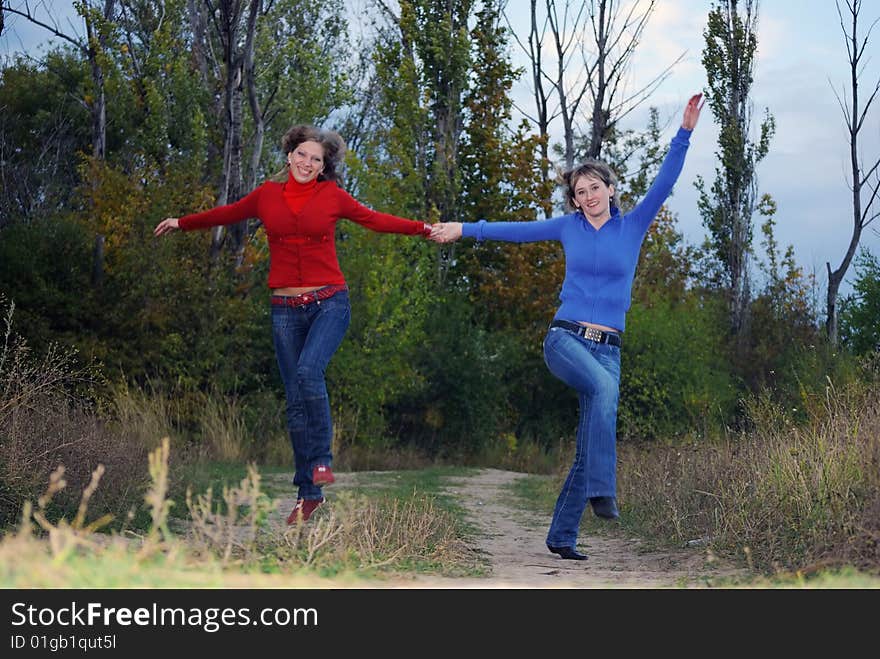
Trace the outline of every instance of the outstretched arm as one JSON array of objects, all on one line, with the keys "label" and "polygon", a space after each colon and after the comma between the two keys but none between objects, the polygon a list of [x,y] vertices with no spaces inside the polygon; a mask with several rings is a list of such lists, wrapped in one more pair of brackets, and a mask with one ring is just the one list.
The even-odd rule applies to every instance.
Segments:
[{"label": "outstretched arm", "polygon": [[384,233],[395,233],[407,235],[421,235],[427,238],[431,235],[432,225],[425,222],[414,220],[376,211],[362,204],[341,188],[337,188],[333,191],[339,196],[341,216],[351,220],[373,231]]},{"label": "outstretched arm", "polygon": [[264,186],[259,186],[241,199],[235,202],[205,211],[180,217],[170,217],[161,221],[154,230],[154,236],[160,236],[178,229],[185,231],[210,228],[216,226],[229,225],[253,217],[258,217],[259,207],[259,199]]},{"label": "outstretched arm", "polygon": [[442,223],[434,225],[428,238],[437,242],[451,242],[462,237],[474,238],[478,241],[489,240],[522,243],[549,240],[559,240],[567,216],[559,216],[554,218],[534,221],[505,221],[489,222],[482,220],[475,222],[462,223],[458,222]]}]

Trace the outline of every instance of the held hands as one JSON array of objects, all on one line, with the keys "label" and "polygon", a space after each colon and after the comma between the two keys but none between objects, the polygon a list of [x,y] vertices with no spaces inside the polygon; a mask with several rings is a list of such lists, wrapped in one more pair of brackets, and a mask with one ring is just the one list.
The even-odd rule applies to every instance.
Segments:
[{"label": "held hands", "polygon": [[459,222],[449,222],[447,223],[436,223],[432,225],[431,232],[428,239],[438,243],[447,243],[457,241],[462,235],[462,224]]},{"label": "held hands", "polygon": [[689,130],[693,130],[695,127],[699,118],[701,110],[706,100],[702,98],[702,93],[699,93],[692,96],[688,102],[685,108],[682,124],[682,128]]},{"label": "held hands", "polygon": [[178,218],[166,218],[157,225],[154,230],[154,236],[160,236],[175,230],[179,229],[179,222]]}]

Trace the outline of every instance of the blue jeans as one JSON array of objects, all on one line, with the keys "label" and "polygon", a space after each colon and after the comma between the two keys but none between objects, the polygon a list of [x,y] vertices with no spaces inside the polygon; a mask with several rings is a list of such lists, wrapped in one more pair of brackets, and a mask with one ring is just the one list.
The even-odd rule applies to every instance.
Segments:
[{"label": "blue jeans", "polygon": [[339,347],[350,324],[350,304],[348,291],[343,290],[326,299],[295,307],[272,305],[271,310],[273,338],[277,360],[286,395],[287,426],[294,456],[295,473],[293,482],[298,488],[298,499],[322,499],[322,488],[312,483],[312,470],[317,464],[331,466],[332,420],[324,372],[332,356]]},{"label": "blue jeans", "polygon": [[586,339],[562,328],[551,328],[543,341],[545,362],[553,375],[578,392],[580,409],[574,461],[557,500],[547,538],[547,545],[575,547],[580,522],[589,498],[600,496],[616,496],[616,429],[620,374],[620,348]]}]

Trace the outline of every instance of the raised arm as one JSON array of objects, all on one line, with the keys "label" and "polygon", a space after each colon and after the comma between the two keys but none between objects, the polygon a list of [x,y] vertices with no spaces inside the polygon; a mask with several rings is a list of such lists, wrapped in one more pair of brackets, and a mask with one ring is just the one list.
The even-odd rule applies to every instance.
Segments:
[{"label": "raised arm", "polygon": [[646,230],[669,195],[682,170],[690,141],[690,136],[698,121],[703,103],[701,94],[695,94],[689,100],[685,108],[681,126],[671,142],[670,147],[652,184],[641,201],[637,205],[628,215],[633,221],[638,223],[642,230]]}]

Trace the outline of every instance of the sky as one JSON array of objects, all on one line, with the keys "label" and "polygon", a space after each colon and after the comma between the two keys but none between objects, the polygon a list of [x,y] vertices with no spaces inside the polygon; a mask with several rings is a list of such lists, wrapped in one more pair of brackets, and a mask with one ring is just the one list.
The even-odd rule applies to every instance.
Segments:
[{"label": "sky", "polygon": [[[757,167],[759,194],[770,193],[777,203],[776,240],[782,250],[792,245],[797,263],[808,273],[816,273],[821,308],[827,282],[825,262],[836,268],[842,260],[852,234],[852,211],[849,181],[849,144],[844,117],[835,95],[848,91],[849,71],[845,41],[834,0],[764,0],[759,3],[758,50],[751,96],[754,106],[754,138],[765,108],[775,117],[776,129],[767,157]],[[630,89],[634,90],[660,73],[681,54],[685,54],[647,103],[624,122],[624,127],[644,128],[649,104],[657,107],[668,124],[663,140],[671,139],[689,96],[706,88],[706,75],[700,61],[704,42],[703,34],[711,0],[659,0],[632,63]],[[684,169],[668,205],[678,218],[678,226],[688,244],[700,244],[707,235],[697,210],[697,192],[693,185],[699,174],[710,186],[715,177],[718,129],[707,105],[694,132]],[[0,55],[16,51],[38,53],[45,49],[48,33],[8,14],[0,43]],[[865,120],[860,151],[866,164],[880,157],[880,97]],[[870,37],[867,61],[860,76],[861,96],[864,100],[880,76],[880,23]],[[31,6],[45,12],[47,7],[61,29],[83,33],[69,0],[31,0]],[[508,0],[508,13],[513,27],[524,36],[528,26],[528,0]],[[863,231],[861,244],[880,256],[880,219]],[[880,3],[864,1],[860,18],[861,35],[880,15]],[[524,78],[513,89],[514,98],[525,108],[531,108],[529,82]],[[760,215],[755,218],[755,249],[763,256],[761,245]],[[516,64],[524,64],[515,43],[510,51]],[[842,293],[848,292],[854,273],[851,265]],[[352,7],[363,5],[363,0],[354,0]]]}]

